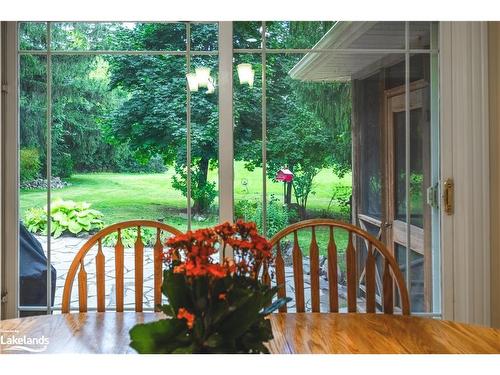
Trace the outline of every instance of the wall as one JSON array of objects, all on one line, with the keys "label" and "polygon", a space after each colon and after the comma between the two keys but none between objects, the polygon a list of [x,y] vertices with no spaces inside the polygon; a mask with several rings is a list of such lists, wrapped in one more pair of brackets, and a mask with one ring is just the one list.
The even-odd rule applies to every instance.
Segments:
[{"label": "wall", "polygon": [[490,175],[491,209],[490,213],[491,221],[491,261],[490,265],[491,279],[491,322],[492,326],[500,328],[500,231],[496,229],[500,227],[500,116],[500,22],[489,22],[488,27],[489,47],[489,105],[490,135]]},{"label": "wall", "polygon": [[441,218],[441,234],[443,290],[443,318],[469,323],[491,325],[490,260],[490,212],[492,211],[490,203],[490,135],[488,115],[488,24],[484,22],[440,22],[440,141],[441,177],[442,181],[452,177],[455,186],[453,215],[448,215],[442,209]]}]

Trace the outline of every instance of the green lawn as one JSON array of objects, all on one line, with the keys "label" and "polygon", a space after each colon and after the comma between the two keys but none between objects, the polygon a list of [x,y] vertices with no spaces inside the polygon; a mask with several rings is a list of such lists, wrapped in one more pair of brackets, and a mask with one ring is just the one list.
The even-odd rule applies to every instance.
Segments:
[{"label": "green lawn", "polygon": [[[181,229],[186,229],[186,200],[179,191],[171,188],[172,169],[162,174],[121,174],[113,173],[75,174],[68,181],[72,185],[62,189],[52,190],[52,199],[62,198],[66,200],[83,201],[91,203],[92,207],[103,212],[105,224],[132,219],[143,219],[162,220]],[[258,168],[251,172],[245,170],[243,162],[236,162],[235,167],[235,200],[244,199],[260,201],[262,192],[262,169]],[[339,180],[330,169],[321,171],[315,179],[315,194],[310,197],[309,209],[318,210],[326,209],[331,198],[332,186],[341,183],[345,185],[351,185],[350,174]],[[46,190],[22,190],[20,194],[20,200],[21,218],[29,207],[43,207],[46,203]],[[217,221],[217,213],[215,209],[212,216],[202,221],[193,221],[193,228],[214,225]],[[268,180],[267,187],[269,194],[276,194],[281,200],[283,185]],[[217,182],[217,170],[210,171],[209,180]],[[247,182],[247,190],[241,182],[244,178]],[[305,238],[301,238],[301,245],[306,246]]]}]

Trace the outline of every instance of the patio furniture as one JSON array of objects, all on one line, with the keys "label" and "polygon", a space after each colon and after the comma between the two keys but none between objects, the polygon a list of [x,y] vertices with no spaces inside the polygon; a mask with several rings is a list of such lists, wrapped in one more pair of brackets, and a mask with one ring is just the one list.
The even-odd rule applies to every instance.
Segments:
[{"label": "patio furniture", "polygon": [[87,312],[87,272],[85,268],[85,257],[91,248],[97,245],[97,253],[95,260],[97,295],[97,311],[102,312],[106,311],[105,302],[105,265],[106,259],[102,249],[102,243],[105,237],[113,233],[117,232],[117,240],[114,246],[114,274],[116,282],[115,294],[116,298],[116,312],[124,312],[124,253],[125,249],[122,239],[122,232],[128,228],[137,228],[137,237],[134,243],[134,255],[135,311],[141,312],[143,308],[143,270],[144,246],[141,235],[143,228],[156,228],[156,239],[153,247],[154,259],[154,298],[155,306],[161,303],[162,265],[163,247],[162,232],[172,235],[182,234],[179,230],[169,225],[160,222],[145,220],[136,220],[117,223],[102,229],[90,238],[81,248],[76,255],[68,271],[64,287],[62,301],[62,313],[69,313],[72,287],[75,277],[78,271],[78,299],[80,312]]},{"label": "patio furniture", "polygon": [[[448,353],[500,353],[500,330],[481,326],[464,324],[456,322],[402,315],[374,314],[300,313],[275,314],[269,316],[275,338],[266,344],[272,354],[296,353],[307,354],[361,353],[366,354],[387,353],[411,353],[415,354]],[[45,337],[49,342],[45,345],[30,345],[28,349],[45,353],[81,353],[118,354],[135,352],[129,346],[130,340],[129,331],[134,325],[159,319],[164,316],[160,313],[138,313],[129,311],[122,313],[78,313],[40,316],[0,321],[0,331],[4,332],[4,343],[8,342],[9,337]],[[22,349],[10,350],[9,345],[0,343],[0,353],[25,353]]]},{"label": "patio furniture", "polygon": [[[35,237],[28,231],[24,225],[20,221],[19,242],[20,255],[19,264],[20,279],[19,302],[20,306],[47,306],[47,259],[41,245]],[[51,304],[54,305],[54,299],[56,284],[56,280],[57,276],[55,267],[51,266]],[[31,311],[29,314],[36,313]]]},{"label": "patio furniture", "polygon": [[[328,243],[327,248],[329,307],[330,312],[339,312],[338,295],[338,250],[334,235],[337,230],[345,230],[348,234],[348,241],[346,250],[347,308],[348,312],[358,312],[359,281],[358,274],[364,275],[363,293],[365,297],[367,313],[375,313],[378,304],[385,314],[393,314],[396,300],[396,307],[404,315],[410,314],[410,305],[408,293],[403,276],[395,259],[385,245],[367,232],[351,224],[330,219],[312,219],[299,222],[289,226],[279,232],[269,240],[275,251],[275,261],[276,281],[277,285],[285,285],[285,270],[282,250],[282,242],[286,236],[293,234],[293,246],[292,255],[294,288],[296,308],[297,312],[305,312],[303,257],[298,238],[298,231],[309,229],[311,234],[311,240],[309,248],[311,302],[312,312],[320,312],[320,277],[319,250],[317,238],[318,228],[328,228]],[[359,250],[362,246],[366,247],[366,256],[361,268],[358,256]],[[278,292],[278,298],[286,297],[286,287],[281,287]],[[269,280],[269,269],[264,265],[263,270],[263,278]],[[287,305],[280,307],[280,312],[287,312]],[[383,273],[381,277],[379,270],[383,264]],[[399,295],[394,294],[396,287],[399,291]],[[376,294],[377,284],[381,286]]]}]

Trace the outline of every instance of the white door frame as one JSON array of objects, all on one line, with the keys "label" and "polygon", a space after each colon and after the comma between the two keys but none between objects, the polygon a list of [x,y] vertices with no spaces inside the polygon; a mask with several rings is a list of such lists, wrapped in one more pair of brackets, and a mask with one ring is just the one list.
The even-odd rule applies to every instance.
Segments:
[{"label": "white door frame", "polygon": [[453,178],[455,187],[454,198],[454,215],[448,215],[441,210],[442,285],[443,296],[443,318],[466,322],[486,325],[490,325],[490,281],[489,162],[489,150],[487,46],[487,22],[440,22],[440,120],[441,182],[448,178]]}]

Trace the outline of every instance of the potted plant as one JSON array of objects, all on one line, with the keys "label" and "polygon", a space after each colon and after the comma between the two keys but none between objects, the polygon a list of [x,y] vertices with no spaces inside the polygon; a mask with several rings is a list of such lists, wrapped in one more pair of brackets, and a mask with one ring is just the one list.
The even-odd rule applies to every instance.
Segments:
[{"label": "potted plant", "polygon": [[[212,228],[196,230],[170,238],[166,244],[168,248],[164,255],[165,265],[162,293],[166,296],[167,303],[159,306],[166,318],[155,322],[137,325],[130,330],[131,347],[140,353],[269,353],[264,343],[273,338],[270,321],[265,317],[290,300],[284,298],[271,302],[279,286],[270,287],[269,277],[264,283],[260,274],[266,273],[273,260],[270,246],[266,239],[258,234],[255,224],[239,221],[234,224],[225,223]],[[222,262],[217,262],[214,256],[220,251],[222,255]],[[232,249],[232,257],[226,257],[229,247]]]}]

